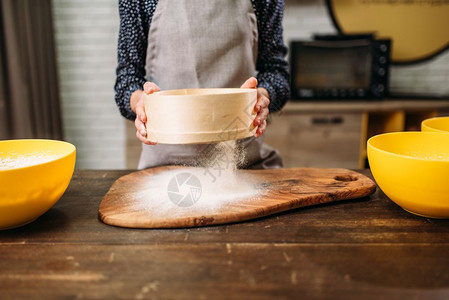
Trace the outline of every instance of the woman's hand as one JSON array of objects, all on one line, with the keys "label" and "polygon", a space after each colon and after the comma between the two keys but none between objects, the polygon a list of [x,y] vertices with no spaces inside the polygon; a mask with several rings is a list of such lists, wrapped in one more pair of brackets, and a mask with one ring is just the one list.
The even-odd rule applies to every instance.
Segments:
[{"label": "woman's hand", "polygon": [[255,133],[256,138],[262,135],[266,128],[267,124],[267,119],[269,112],[268,107],[270,103],[268,91],[264,88],[258,88],[257,87],[258,82],[256,78],[251,77],[240,87],[243,88],[257,88],[257,98],[257,101],[255,105],[254,110],[257,114],[253,122],[253,125],[258,128]]},{"label": "woman's hand", "polygon": [[145,144],[150,145],[157,145],[157,141],[153,142],[146,139],[147,134],[145,125],[147,121],[147,115],[146,115],[144,102],[145,94],[150,94],[161,90],[155,83],[150,82],[146,82],[143,87],[143,91],[141,90],[136,90],[132,95],[130,100],[131,108],[136,115],[135,124],[136,129],[137,129],[136,133],[136,137]]}]

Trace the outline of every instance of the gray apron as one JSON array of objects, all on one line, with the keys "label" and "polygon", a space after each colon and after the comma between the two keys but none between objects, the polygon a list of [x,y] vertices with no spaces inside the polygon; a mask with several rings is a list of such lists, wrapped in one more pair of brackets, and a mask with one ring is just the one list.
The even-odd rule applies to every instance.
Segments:
[{"label": "gray apron", "polygon": [[[171,89],[196,88],[232,88],[239,87],[250,77],[256,74],[255,68],[257,56],[258,35],[256,17],[250,0],[159,0],[153,17],[148,36],[146,67],[147,80],[156,83],[162,90]],[[200,144],[179,145],[159,144],[153,146],[143,144],[143,147],[138,168],[142,169],[162,165],[193,165],[206,152],[210,150],[210,145]],[[277,168],[282,167],[282,160],[277,151],[263,144],[263,137],[256,138],[253,137],[237,141],[239,148],[245,149],[245,164],[238,166],[245,168]]]}]

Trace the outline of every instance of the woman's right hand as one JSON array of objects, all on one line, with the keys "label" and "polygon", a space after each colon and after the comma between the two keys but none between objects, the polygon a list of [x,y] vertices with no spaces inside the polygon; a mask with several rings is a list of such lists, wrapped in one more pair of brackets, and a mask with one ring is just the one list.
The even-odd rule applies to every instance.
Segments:
[{"label": "woman's right hand", "polygon": [[146,126],[145,125],[147,121],[147,116],[145,110],[145,103],[144,101],[146,93],[148,95],[155,92],[160,91],[160,89],[155,83],[151,82],[146,82],[143,87],[143,92],[142,90],[138,90],[133,93],[131,97],[131,106],[132,110],[136,113],[135,125],[136,129],[136,136],[139,140],[145,144],[150,145],[156,145],[158,141],[149,141],[147,138]]}]

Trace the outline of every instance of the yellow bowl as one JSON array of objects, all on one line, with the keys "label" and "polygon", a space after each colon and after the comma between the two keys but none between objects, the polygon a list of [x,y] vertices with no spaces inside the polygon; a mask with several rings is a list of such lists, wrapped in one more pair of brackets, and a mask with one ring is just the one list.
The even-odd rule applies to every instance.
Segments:
[{"label": "yellow bowl", "polygon": [[0,141],[0,229],[7,229],[21,226],[33,221],[47,211],[59,200],[66,189],[72,177],[75,165],[76,155],[76,149],[71,143],[53,140],[40,140],[30,139],[28,140],[12,140]]},{"label": "yellow bowl", "polygon": [[421,130],[425,132],[444,132],[448,133],[449,131],[449,117],[433,117],[435,118],[430,118],[423,121],[422,120],[421,126]]},{"label": "yellow bowl", "polygon": [[389,198],[404,209],[416,215],[435,218],[449,218],[449,134],[433,132],[396,132],[378,135],[369,139],[367,143],[368,159],[372,173],[378,185]]}]

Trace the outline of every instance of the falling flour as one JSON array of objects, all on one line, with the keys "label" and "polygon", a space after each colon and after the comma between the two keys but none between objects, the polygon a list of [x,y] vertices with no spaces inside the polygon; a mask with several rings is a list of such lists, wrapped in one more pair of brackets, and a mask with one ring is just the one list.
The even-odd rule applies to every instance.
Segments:
[{"label": "falling flour", "polygon": [[194,214],[212,214],[222,212],[231,208],[238,209],[238,205],[249,203],[258,199],[258,191],[254,185],[254,181],[248,174],[237,171],[245,162],[244,150],[235,140],[206,146],[209,147],[193,167],[168,170],[155,174],[135,196],[140,208],[178,217],[188,217]]}]

